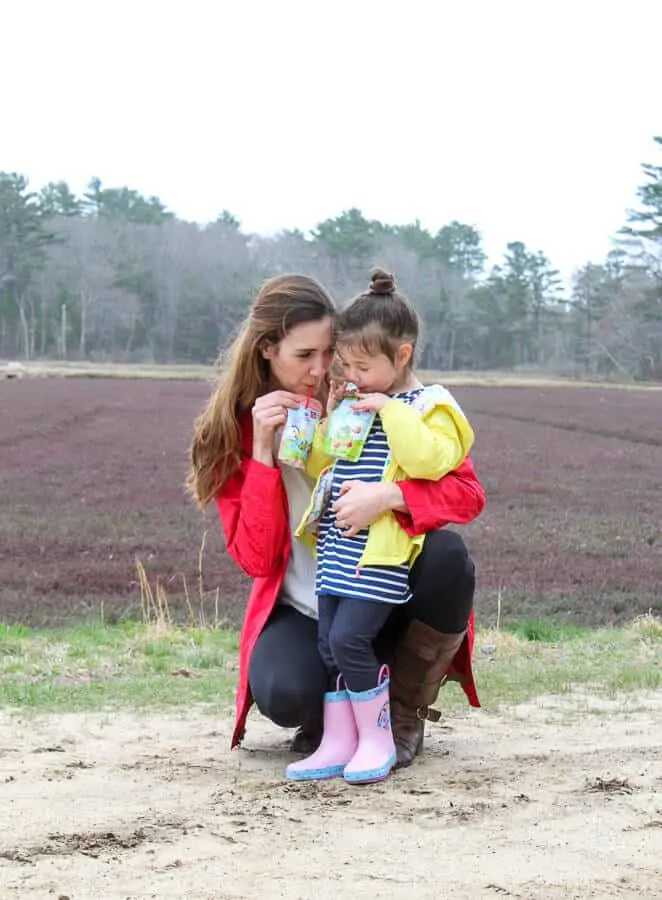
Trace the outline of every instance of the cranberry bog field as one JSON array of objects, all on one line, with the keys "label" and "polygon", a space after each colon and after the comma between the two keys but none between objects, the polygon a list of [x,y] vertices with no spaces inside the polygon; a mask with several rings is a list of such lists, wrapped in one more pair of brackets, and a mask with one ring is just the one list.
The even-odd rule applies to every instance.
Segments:
[{"label": "cranberry bog field", "polygon": [[[152,586],[162,585],[174,617],[239,624],[248,581],[224,553],[222,533],[214,509],[202,516],[183,489],[192,422],[211,390],[205,381],[93,378],[30,378],[0,381],[0,621],[50,626],[99,615],[110,622],[142,615],[137,561]],[[477,429],[474,459],[489,498],[484,514],[462,530],[476,562],[478,577],[477,612],[479,623],[491,627],[524,619],[546,619],[592,625],[624,623],[649,610],[662,613],[662,390],[570,386],[495,386],[471,384],[452,388]]]},{"label": "cranberry bog field", "polygon": [[[662,761],[660,480],[662,475],[662,391],[535,385],[516,387],[469,385],[452,387],[478,430],[474,459],[489,496],[485,513],[463,531],[477,564],[479,634],[474,659],[482,709],[469,709],[458,685],[450,683],[439,696],[445,718],[427,728],[424,755],[380,784],[356,788],[341,780],[296,784],[284,780],[292,730],[278,728],[252,709],[242,749],[229,751],[236,672],[236,632],[200,624],[239,623],[248,582],[226,555],[216,512],[198,513],[183,488],[191,423],[210,392],[206,382],[133,379],[27,378],[0,382],[0,897],[124,898],[336,900],[337,896],[469,900],[515,897],[531,900],[658,900],[662,894]],[[163,621],[167,611],[175,618],[196,623],[190,628]]]}]

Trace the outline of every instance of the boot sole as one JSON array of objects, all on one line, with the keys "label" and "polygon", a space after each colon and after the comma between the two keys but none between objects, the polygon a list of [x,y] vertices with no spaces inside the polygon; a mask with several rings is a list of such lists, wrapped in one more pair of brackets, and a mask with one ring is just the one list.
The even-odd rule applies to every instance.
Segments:
[{"label": "boot sole", "polygon": [[381,767],[375,769],[356,772],[344,772],[344,777],[345,781],[351,784],[365,784],[374,783],[385,779],[396,764],[397,758],[395,754]]},{"label": "boot sole", "polygon": [[286,776],[287,780],[294,781],[326,780],[343,776],[345,765],[339,765],[339,766],[302,770],[290,772],[286,770]]},{"label": "boot sole", "polygon": [[403,758],[398,757],[394,768],[406,768],[412,765],[416,758],[417,757],[422,754],[424,747],[424,735],[421,735],[411,756],[409,747],[406,747],[406,756],[403,751]]}]

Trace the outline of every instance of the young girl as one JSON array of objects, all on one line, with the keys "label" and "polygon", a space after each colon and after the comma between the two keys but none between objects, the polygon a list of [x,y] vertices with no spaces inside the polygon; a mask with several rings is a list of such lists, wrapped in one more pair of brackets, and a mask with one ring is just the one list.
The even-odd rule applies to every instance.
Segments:
[{"label": "young girl", "polygon": [[319,479],[312,502],[296,534],[308,543],[315,533],[317,558],[318,646],[329,676],[329,689],[324,698],[324,731],[321,745],[311,756],[287,767],[287,777],[292,780],[309,780],[343,776],[350,783],[364,783],[383,780],[397,761],[389,714],[389,671],[376,658],[373,643],[395,606],[410,600],[409,570],[421,548],[423,537],[409,538],[392,514],[384,514],[367,530],[344,529],[336,519],[336,504],[351,481],[376,482],[411,478],[437,480],[457,467],[468,454],[475,438],[471,427],[454,398],[442,386],[424,387],[413,371],[413,358],[419,330],[418,318],[405,297],[397,292],[392,275],[375,269],[369,290],[353,300],[340,316],[337,338],[337,352],[345,383],[334,386],[329,403],[329,413],[350,381],[359,389],[355,410],[376,414],[358,460],[330,459],[322,451],[328,419],[320,424],[306,472]]}]

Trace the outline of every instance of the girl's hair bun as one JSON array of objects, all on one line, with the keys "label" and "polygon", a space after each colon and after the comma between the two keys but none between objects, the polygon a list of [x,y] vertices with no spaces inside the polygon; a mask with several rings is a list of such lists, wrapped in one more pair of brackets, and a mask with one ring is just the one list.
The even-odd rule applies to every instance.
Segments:
[{"label": "girl's hair bun", "polygon": [[387,295],[395,293],[396,289],[396,283],[393,275],[379,268],[376,268],[371,271],[371,281],[369,289],[369,293],[379,295]]}]

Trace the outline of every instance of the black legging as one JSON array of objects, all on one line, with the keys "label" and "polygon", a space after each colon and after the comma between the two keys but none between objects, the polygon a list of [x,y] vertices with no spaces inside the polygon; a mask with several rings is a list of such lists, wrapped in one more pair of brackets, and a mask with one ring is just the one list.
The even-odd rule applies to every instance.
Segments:
[{"label": "black legging", "polygon": [[[256,643],[250,660],[249,683],[253,698],[261,713],[281,727],[297,727],[320,722],[323,696],[328,687],[328,676],[317,649],[317,622],[289,606],[277,606]],[[427,534],[422,550],[410,572],[411,600],[404,606],[396,607],[378,639],[376,647],[379,656],[386,657],[396,639],[414,618],[443,633],[460,633],[466,629],[472,607],[475,584],[474,565],[460,536],[452,531],[440,530]]]}]

